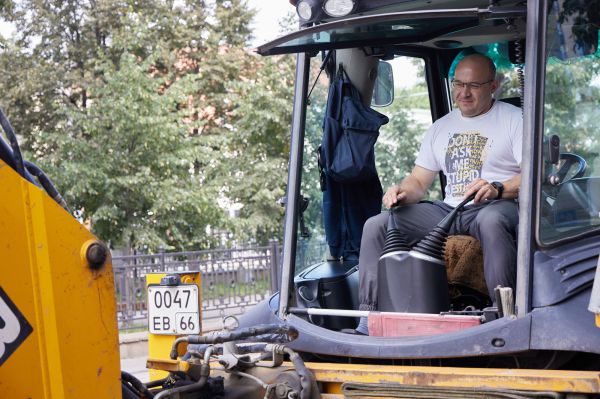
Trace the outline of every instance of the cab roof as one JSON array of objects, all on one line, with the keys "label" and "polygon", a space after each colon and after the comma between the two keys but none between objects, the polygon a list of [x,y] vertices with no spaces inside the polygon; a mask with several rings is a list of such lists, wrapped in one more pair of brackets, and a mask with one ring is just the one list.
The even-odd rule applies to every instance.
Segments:
[{"label": "cab roof", "polygon": [[[522,2],[506,1],[498,5],[489,6],[489,2],[485,1],[448,0],[436,1],[425,0],[397,1],[384,0],[376,2],[359,2],[370,8],[362,12],[356,12],[345,18],[334,19],[308,26],[258,47],[257,52],[262,55],[269,55],[316,51],[357,47],[368,47],[375,48],[388,46],[425,47],[436,49],[463,48],[487,43],[520,39],[524,37],[524,20],[526,9]],[[379,7],[367,6],[368,3],[378,3]],[[381,3],[390,3],[382,6]]]}]

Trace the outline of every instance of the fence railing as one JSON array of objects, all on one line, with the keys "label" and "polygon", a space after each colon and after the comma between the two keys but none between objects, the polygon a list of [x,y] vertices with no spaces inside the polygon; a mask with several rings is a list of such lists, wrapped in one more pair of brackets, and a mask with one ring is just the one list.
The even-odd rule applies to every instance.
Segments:
[{"label": "fence railing", "polygon": [[268,246],[236,249],[224,249],[170,253],[162,253],[147,255],[117,256],[113,258],[113,268],[115,279],[118,320],[120,330],[140,329],[147,327],[147,303],[145,283],[145,275],[152,272],[178,272],[187,271],[200,272],[202,276],[202,305],[203,319],[223,316],[225,309],[234,309],[235,313],[243,313],[246,307],[257,303],[268,297],[276,288],[280,255],[280,245],[273,240]]},{"label": "fence railing", "polygon": [[[146,274],[154,272],[201,272],[202,319],[220,318],[230,314],[242,314],[247,307],[258,303],[277,290],[281,255],[281,245],[276,241],[271,241],[268,246],[169,253],[162,252],[155,254],[124,256],[113,256],[113,268],[115,280],[119,330],[147,329],[147,309]],[[296,272],[323,258],[324,243],[301,243],[298,248]]]}]

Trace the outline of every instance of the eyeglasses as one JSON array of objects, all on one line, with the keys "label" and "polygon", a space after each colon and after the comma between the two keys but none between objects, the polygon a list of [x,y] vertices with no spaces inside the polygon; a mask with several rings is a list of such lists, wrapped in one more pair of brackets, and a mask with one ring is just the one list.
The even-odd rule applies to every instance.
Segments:
[{"label": "eyeglasses", "polygon": [[485,82],[480,83],[476,82],[473,82],[467,83],[455,80],[451,80],[451,84],[454,89],[464,89],[468,87],[469,89],[473,90],[477,90],[481,89],[484,85],[490,83],[494,81],[494,79],[492,79]]}]

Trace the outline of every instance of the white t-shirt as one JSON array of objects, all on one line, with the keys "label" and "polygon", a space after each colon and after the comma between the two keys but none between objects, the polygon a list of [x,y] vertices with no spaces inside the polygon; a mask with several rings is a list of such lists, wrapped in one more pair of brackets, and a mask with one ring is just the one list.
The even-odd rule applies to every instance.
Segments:
[{"label": "white t-shirt", "polygon": [[474,117],[463,117],[458,108],[436,121],[429,129],[425,135],[415,164],[432,171],[442,171],[447,179],[445,202],[454,207],[460,203],[469,183],[479,177],[490,182],[497,181],[504,181],[520,173],[520,166],[522,155],[522,116],[520,108],[496,100],[492,107],[487,113]]}]

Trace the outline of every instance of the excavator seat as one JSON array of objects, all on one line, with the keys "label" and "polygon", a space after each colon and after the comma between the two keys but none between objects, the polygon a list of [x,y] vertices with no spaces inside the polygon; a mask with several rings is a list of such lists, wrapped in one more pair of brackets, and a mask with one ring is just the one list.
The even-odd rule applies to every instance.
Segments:
[{"label": "excavator seat", "polygon": [[470,305],[474,306],[478,308],[482,308],[491,304],[488,294],[488,291],[484,276],[483,261],[483,254],[478,240],[473,237],[465,235],[454,235],[448,237],[445,248],[444,257],[446,265],[451,301],[455,310]]}]

